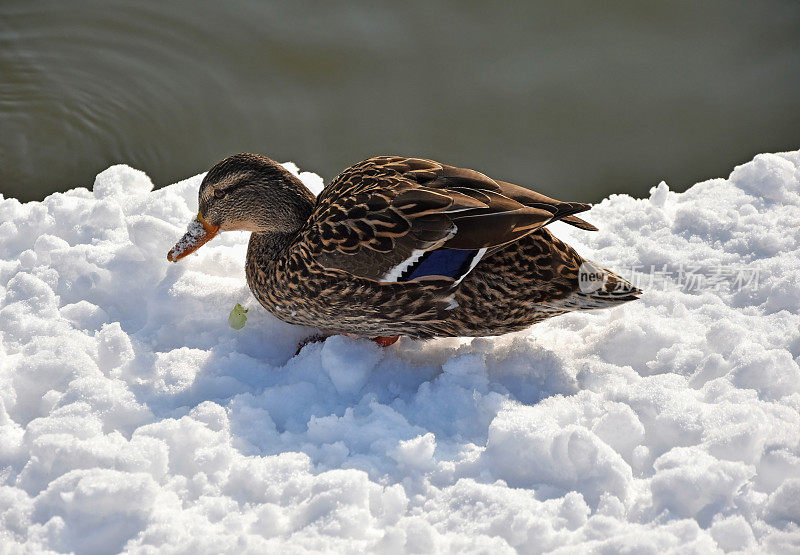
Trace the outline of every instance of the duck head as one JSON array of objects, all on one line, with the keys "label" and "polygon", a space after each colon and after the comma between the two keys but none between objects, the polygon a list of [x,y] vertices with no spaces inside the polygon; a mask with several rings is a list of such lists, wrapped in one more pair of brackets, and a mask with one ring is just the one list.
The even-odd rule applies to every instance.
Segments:
[{"label": "duck head", "polygon": [[313,194],[292,174],[276,162],[264,156],[255,154],[241,153],[226,158],[211,168],[202,181],[198,197],[199,210],[196,219],[189,224],[187,232],[170,251],[167,256],[168,260],[175,262],[195,251],[221,231],[242,230],[260,233],[290,234],[298,231],[311,215],[315,200]]}]

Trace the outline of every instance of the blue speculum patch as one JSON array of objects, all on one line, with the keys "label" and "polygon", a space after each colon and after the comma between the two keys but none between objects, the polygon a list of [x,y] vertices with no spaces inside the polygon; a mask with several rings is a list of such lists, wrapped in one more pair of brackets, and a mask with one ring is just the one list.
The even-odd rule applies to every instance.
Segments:
[{"label": "blue speculum patch", "polygon": [[408,281],[425,276],[445,276],[457,279],[461,277],[469,270],[471,262],[478,252],[477,250],[445,249],[438,249],[426,253],[415,263],[405,271],[398,281]]}]

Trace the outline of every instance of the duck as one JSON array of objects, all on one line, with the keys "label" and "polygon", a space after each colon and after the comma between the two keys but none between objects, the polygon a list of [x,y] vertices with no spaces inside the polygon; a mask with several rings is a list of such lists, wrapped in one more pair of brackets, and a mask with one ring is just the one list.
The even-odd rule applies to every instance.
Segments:
[{"label": "duck", "polygon": [[575,215],[590,209],[591,204],[559,201],[527,188],[488,177],[480,172],[421,158],[397,156],[375,156],[345,169],[315,197],[296,176],[275,161],[260,154],[242,153],[227,157],[212,167],[203,178],[198,193],[199,213],[166,258],[175,263],[197,250],[220,232],[242,230],[250,232],[244,274],[254,298],[279,320],[320,330],[320,338],[338,334],[371,339],[386,347],[402,336],[417,339],[494,336],[523,330],[538,322],[568,312],[612,307],[638,299],[642,291],[610,270],[584,259],[545,227],[557,220],[590,232],[598,228]]}]

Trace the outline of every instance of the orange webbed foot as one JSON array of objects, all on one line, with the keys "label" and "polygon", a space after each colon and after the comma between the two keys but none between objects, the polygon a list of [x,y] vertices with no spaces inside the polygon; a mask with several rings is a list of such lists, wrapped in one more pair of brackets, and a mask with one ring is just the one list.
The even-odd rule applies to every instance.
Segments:
[{"label": "orange webbed foot", "polygon": [[395,343],[399,338],[399,336],[394,336],[392,337],[380,337],[372,338],[372,341],[376,342],[379,345],[383,347],[387,347]]}]

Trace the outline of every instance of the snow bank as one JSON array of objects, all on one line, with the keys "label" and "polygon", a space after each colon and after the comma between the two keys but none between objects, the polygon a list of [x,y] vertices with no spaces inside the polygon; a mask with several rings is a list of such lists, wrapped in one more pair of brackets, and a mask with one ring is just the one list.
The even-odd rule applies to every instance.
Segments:
[{"label": "snow bank", "polygon": [[[246,235],[226,232],[180,264],[167,263],[165,255],[195,213],[200,175],[154,192],[146,174],[121,165],[99,174],[92,191],[80,188],[28,205],[0,197],[0,546],[85,553],[166,549],[207,553],[286,549],[389,552],[510,551],[701,552],[752,550],[783,552],[800,550],[800,152],[760,155],[725,178],[703,182],[680,195],[659,184],[647,200],[615,195],[594,208],[588,218],[601,229],[593,234],[555,224],[554,231],[588,257],[623,273],[630,268],[645,291],[642,300],[612,310],[562,316],[517,334],[493,339],[402,341],[384,351],[370,342],[333,337],[293,355],[298,342],[311,332],[277,321],[251,299],[243,275]],[[238,332],[227,325],[227,314],[237,301],[250,308],[247,326]],[[300,176],[318,191],[322,181],[311,173]]]}]

